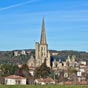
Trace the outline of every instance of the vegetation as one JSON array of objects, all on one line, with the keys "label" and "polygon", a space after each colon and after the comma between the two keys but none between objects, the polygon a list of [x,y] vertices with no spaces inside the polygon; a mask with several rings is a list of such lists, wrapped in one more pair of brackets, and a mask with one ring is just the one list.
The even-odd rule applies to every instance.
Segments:
[{"label": "vegetation", "polygon": [[[14,51],[0,51],[0,64],[23,64],[27,62],[31,55],[32,53],[34,56],[34,50],[30,49],[28,50],[24,50],[27,52],[27,51],[31,51],[31,53],[29,55],[28,52],[26,55],[22,55],[21,53],[20,57],[18,54],[18,56],[14,56]],[[15,51],[21,52],[21,50],[17,50]]]},{"label": "vegetation", "polygon": [[34,83],[34,79],[33,78],[29,72],[29,69],[27,65],[25,64],[23,64],[22,67],[17,69],[16,71],[16,75],[19,75],[25,77],[27,80],[27,84],[33,84]]},{"label": "vegetation", "polygon": [[37,86],[33,85],[29,85],[23,86],[19,85],[15,86],[9,86],[3,85],[5,86],[1,85],[0,88],[88,88],[88,85],[70,85],[72,86],[64,85],[61,86],[57,85],[48,85],[44,86],[36,85]]},{"label": "vegetation", "polygon": [[[15,51],[0,51],[0,63],[3,64],[10,64],[8,63],[15,64],[22,63],[23,64],[27,62],[31,55],[35,56],[33,55],[35,55],[35,50],[34,49],[30,49],[28,50],[24,50],[27,51],[31,51],[31,54],[22,55],[18,56],[15,57],[13,53]],[[58,60],[60,59],[65,60],[69,54],[69,56],[75,55],[77,58],[77,60],[82,59],[82,60],[86,60],[88,63],[88,53],[86,52],[72,51],[60,51],[50,50],[50,53],[60,53],[58,55],[54,56],[51,57],[54,58]],[[22,50],[17,50],[19,52]]]},{"label": "vegetation", "polygon": [[47,64],[45,63],[44,62],[41,66],[35,69],[35,78],[45,78],[49,76],[51,72],[51,69],[45,65]]},{"label": "vegetation", "polygon": [[88,53],[86,52],[82,52],[78,51],[66,50],[68,51],[64,50],[66,51],[58,51],[59,54],[56,56],[54,57],[57,59],[62,58],[62,60],[66,59],[68,55],[70,56],[75,55],[78,61],[80,59],[88,61]]},{"label": "vegetation", "polygon": [[75,68],[71,67],[68,68],[68,73],[70,74],[75,73],[76,75],[77,71]]},{"label": "vegetation", "polygon": [[0,76],[4,76],[3,77],[15,74],[18,67],[16,66],[18,65],[10,64],[2,64],[0,67],[1,72],[0,70]]}]

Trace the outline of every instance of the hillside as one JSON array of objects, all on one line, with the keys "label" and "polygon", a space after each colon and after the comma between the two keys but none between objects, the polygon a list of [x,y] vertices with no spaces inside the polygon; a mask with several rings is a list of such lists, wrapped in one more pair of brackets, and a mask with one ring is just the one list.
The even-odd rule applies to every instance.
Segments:
[{"label": "hillside", "polygon": [[[24,50],[26,53],[26,55],[23,55],[21,54],[17,56],[14,56],[14,53],[15,51],[19,53],[20,52],[23,50],[19,50],[7,51],[0,51],[0,64],[9,63],[17,64],[21,63],[25,63],[29,60],[27,59],[30,59],[30,56],[33,55],[34,57],[35,51],[34,49],[27,49],[29,50]],[[65,51],[67,50],[63,51],[50,50],[50,53],[59,53],[57,55],[51,56],[54,60],[55,59],[60,60],[58,59],[65,60],[69,54],[69,56],[75,55],[77,60],[86,60],[88,63],[88,53],[86,52],[72,51]],[[29,52],[30,52],[30,53],[29,54]]]}]

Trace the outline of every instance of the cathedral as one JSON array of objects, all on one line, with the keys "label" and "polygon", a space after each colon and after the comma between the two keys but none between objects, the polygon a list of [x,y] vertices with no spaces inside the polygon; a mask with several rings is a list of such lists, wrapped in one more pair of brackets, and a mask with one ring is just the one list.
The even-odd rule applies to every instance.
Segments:
[{"label": "cathedral", "polygon": [[50,54],[48,50],[48,45],[46,39],[46,35],[45,28],[44,17],[42,21],[41,35],[40,42],[36,42],[35,47],[35,59],[32,55],[31,57],[28,61],[27,63],[29,67],[37,67],[41,66],[45,61],[47,63],[45,64],[49,67],[51,67],[50,64]]},{"label": "cathedral", "polygon": [[[68,62],[70,67],[71,66],[73,66],[74,67],[77,62],[75,60],[76,57],[74,55],[70,57],[69,55],[66,60],[67,61],[61,61],[61,59],[57,59],[59,60],[58,62],[55,58],[51,63],[50,54],[50,53],[48,49],[48,45],[46,39],[46,35],[45,28],[44,17],[42,21],[41,35],[40,42],[36,42],[35,45],[35,56],[34,58],[32,54],[30,58],[27,63],[27,64],[29,68],[35,68],[41,66],[45,61],[48,68],[49,67],[53,69],[66,69],[68,66]],[[52,62],[52,67],[51,65]]]}]

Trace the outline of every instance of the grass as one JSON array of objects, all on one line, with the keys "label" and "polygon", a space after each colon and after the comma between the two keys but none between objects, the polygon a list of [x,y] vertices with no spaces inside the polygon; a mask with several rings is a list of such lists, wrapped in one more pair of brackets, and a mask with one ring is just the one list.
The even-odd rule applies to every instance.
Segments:
[{"label": "grass", "polygon": [[12,86],[0,85],[0,88],[88,88],[88,85],[61,85],[63,86],[57,85],[48,85],[44,86],[36,85],[37,86],[33,85],[29,85],[23,86],[20,85]]}]

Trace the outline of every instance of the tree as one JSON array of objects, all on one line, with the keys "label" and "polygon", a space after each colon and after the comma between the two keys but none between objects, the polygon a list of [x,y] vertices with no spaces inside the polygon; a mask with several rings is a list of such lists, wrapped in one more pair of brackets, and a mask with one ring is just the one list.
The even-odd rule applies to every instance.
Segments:
[{"label": "tree", "polygon": [[76,75],[77,71],[74,67],[69,67],[68,70],[69,75],[70,74],[75,73]]},{"label": "tree", "polygon": [[19,75],[26,78],[27,80],[27,84],[33,84],[34,83],[34,79],[32,75],[29,73],[29,69],[27,65],[28,64],[23,64],[22,67],[17,69],[16,75]]},{"label": "tree", "polygon": [[0,66],[1,74],[0,75],[2,76],[6,76],[15,74],[16,70],[17,70],[18,66],[13,64],[3,64]]},{"label": "tree", "polygon": [[45,63],[44,62],[41,66],[36,68],[34,73],[35,73],[34,77],[37,78],[45,78],[49,76],[51,72],[51,69],[45,65],[47,64]]}]

